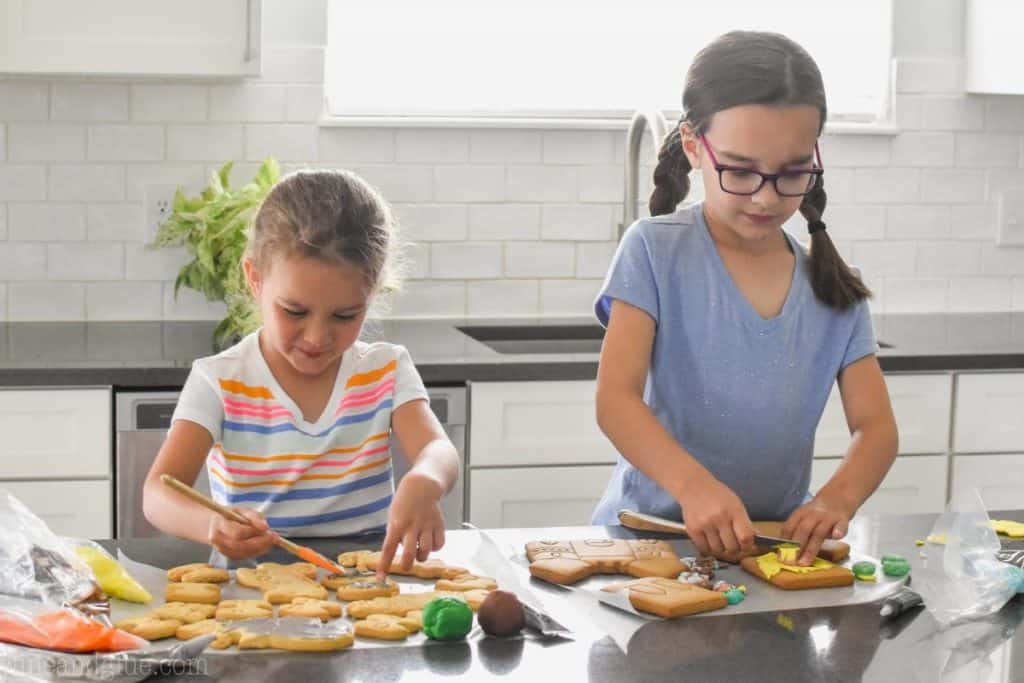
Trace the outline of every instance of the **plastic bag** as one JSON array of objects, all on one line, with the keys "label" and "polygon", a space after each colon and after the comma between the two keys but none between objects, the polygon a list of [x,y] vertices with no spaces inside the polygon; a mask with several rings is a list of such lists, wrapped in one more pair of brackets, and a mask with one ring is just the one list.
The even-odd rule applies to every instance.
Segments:
[{"label": "plastic bag", "polygon": [[111,652],[141,648],[149,644],[145,640],[123,631],[108,626],[73,609],[6,596],[0,598],[0,641],[44,649],[78,653]]},{"label": "plastic bag", "polygon": [[930,538],[945,538],[945,544],[930,542],[925,547],[925,558],[922,568],[914,573],[914,587],[923,597],[925,606],[943,627],[955,622],[987,616],[999,610],[1018,592],[1024,592],[1024,570],[1000,561],[996,556],[1001,547],[979,493],[974,490],[951,503],[934,525]]},{"label": "plastic bag", "polygon": [[76,539],[72,541],[76,555],[86,562],[104,592],[113,597],[132,602],[146,604],[152,601],[152,595],[129,574],[120,563],[98,544],[92,541]]}]

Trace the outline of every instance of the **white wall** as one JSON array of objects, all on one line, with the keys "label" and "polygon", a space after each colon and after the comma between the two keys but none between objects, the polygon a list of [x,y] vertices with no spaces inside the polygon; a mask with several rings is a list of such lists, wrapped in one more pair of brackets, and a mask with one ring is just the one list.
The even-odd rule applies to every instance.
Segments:
[{"label": "white wall", "polygon": [[[247,180],[264,156],[274,153],[287,169],[310,165],[349,166],[380,187],[396,207],[412,245],[410,281],[392,306],[392,315],[586,315],[615,246],[614,235],[622,208],[623,131],[372,128],[321,127],[325,1],[307,0],[308,14],[285,0],[265,0],[265,76],[242,82],[130,81],[8,78],[0,80],[0,320],[133,320],[219,317],[221,309],[184,290],[176,303],[171,296],[174,276],[185,260],[180,251],[151,251],[142,245],[142,185],[173,182],[195,192],[224,160],[237,159],[235,181]],[[831,232],[849,260],[861,266],[876,294],[876,312],[1024,310],[1024,249],[995,246],[995,190],[1008,185],[1024,186],[1024,97],[966,96],[962,88],[962,0],[896,0],[894,49],[898,60],[894,114],[899,135],[827,135],[822,143],[830,201],[827,215]]]}]

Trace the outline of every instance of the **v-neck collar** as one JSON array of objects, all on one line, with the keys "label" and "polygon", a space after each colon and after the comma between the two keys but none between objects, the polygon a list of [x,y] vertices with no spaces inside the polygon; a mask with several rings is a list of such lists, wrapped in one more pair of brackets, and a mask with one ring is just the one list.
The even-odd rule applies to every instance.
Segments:
[{"label": "v-neck collar", "polygon": [[301,409],[289,393],[284,390],[271,369],[262,351],[259,340],[260,328],[251,335],[260,367],[265,376],[265,380],[274,395],[283,406],[291,413],[294,423],[305,432],[318,433],[329,427],[334,422],[334,411],[343,392],[343,387],[338,378],[343,377],[349,370],[351,363],[354,345],[344,352],[338,367],[330,396],[319,417],[313,422],[307,421]]},{"label": "v-neck collar", "polygon": [[803,251],[798,242],[785,229],[781,229],[794,257],[793,269],[789,288],[781,311],[776,315],[767,319],[762,317],[740,289],[726,267],[711,234],[703,213],[703,204],[699,204],[695,212],[697,217],[697,223],[706,247],[710,252],[718,274],[736,301],[736,307],[740,311],[746,324],[761,331],[766,331],[776,328],[784,322],[794,308],[803,288],[804,279],[802,259]]}]

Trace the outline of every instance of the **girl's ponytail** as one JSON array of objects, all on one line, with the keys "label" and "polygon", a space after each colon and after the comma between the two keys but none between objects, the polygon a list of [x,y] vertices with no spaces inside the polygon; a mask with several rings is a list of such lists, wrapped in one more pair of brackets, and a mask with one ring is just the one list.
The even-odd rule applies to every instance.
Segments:
[{"label": "girl's ponytail", "polygon": [[808,229],[811,236],[810,263],[810,277],[812,288],[817,299],[829,306],[842,311],[873,295],[861,279],[842,259],[827,232],[822,217],[826,206],[827,198],[823,185],[823,176],[819,176],[812,191],[805,196],[800,206],[800,212],[808,221]]},{"label": "girl's ponytail", "polygon": [[671,132],[666,136],[658,153],[658,162],[653,173],[653,178],[655,187],[649,199],[649,210],[651,216],[667,214],[674,212],[678,204],[685,199],[689,189],[689,174],[691,166],[683,150],[679,123]]}]

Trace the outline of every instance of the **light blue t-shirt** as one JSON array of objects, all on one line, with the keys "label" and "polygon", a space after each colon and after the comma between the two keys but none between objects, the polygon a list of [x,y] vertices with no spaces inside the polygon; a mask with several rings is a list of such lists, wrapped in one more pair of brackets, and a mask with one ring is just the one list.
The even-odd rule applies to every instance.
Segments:
[{"label": "light blue t-shirt", "polygon": [[[701,204],[693,204],[672,214],[640,220],[626,231],[594,307],[598,318],[606,326],[613,298],[645,310],[657,323],[644,400],[663,426],[698,461],[742,499],[752,520],[782,520],[808,499],[815,430],[838,372],[849,364],[878,350],[866,300],[844,312],[828,307],[815,297],[808,276],[808,254],[790,234],[784,233],[796,257],[792,283],[780,315],[765,321],[739,290],[726,269],[706,227]],[[608,486],[592,517],[594,525],[618,524],[617,512],[624,508],[679,520],[683,512],[675,499],[621,456]]]}]

